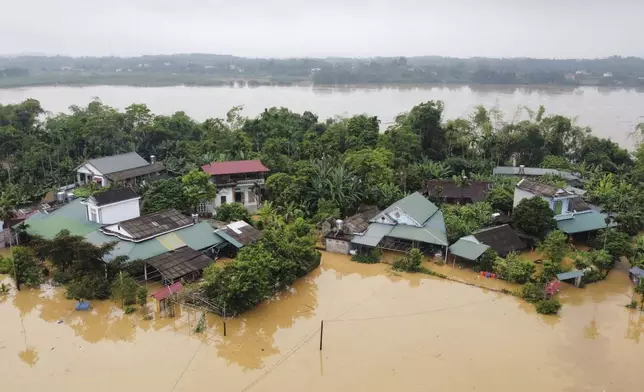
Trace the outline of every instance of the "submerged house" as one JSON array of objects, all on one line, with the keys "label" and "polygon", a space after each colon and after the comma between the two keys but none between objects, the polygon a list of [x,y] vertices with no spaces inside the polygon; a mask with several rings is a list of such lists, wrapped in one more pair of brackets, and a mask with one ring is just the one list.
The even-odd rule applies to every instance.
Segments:
[{"label": "submerged house", "polygon": [[102,259],[108,263],[119,257],[127,257],[128,261],[145,260],[145,274],[140,279],[162,280],[170,283],[182,277],[191,277],[198,273],[218,256],[220,251],[231,244],[217,234],[209,222],[199,222],[197,217],[188,217],[173,209],[153,213],[141,216],[138,208],[134,208],[133,203],[138,203],[138,195],[117,189],[113,189],[97,194],[86,200],[76,199],[55,209],[40,211],[26,220],[28,234],[41,236],[46,239],[52,239],[63,229],[68,230],[72,235],[85,237],[87,241],[97,246],[114,242],[116,247]]},{"label": "submerged house", "polygon": [[488,248],[492,248],[499,256],[504,257],[513,252],[521,251],[528,248],[527,244],[513,228],[506,224],[504,225],[486,228],[476,231],[470,235],[461,238],[449,247],[450,252],[453,256],[472,261],[476,261]]},{"label": "submerged house", "polygon": [[232,256],[240,249],[245,246],[250,245],[258,241],[261,237],[261,231],[241,219],[240,221],[232,222],[227,224],[223,227],[215,230],[215,233],[224,239],[230,246],[227,247],[227,254]]},{"label": "submerged house", "polygon": [[404,252],[416,247],[425,252],[433,252],[440,249],[446,252],[448,244],[442,211],[420,193],[416,192],[396,202],[369,220],[369,225],[365,231],[354,236],[351,240],[351,248],[358,250],[376,248]]},{"label": "submerged house", "polygon": [[553,186],[524,179],[515,185],[514,200],[514,208],[525,198],[539,197],[546,201],[555,214],[554,218],[557,222],[558,229],[570,235],[589,232],[589,233],[597,230],[615,226],[615,222],[606,223],[608,215],[600,212],[599,208],[588,204],[578,195],[565,189],[558,188]]},{"label": "submerged house", "polygon": [[529,179],[546,175],[554,175],[560,177],[570,185],[575,186],[582,184],[582,181],[579,175],[571,172],[554,169],[542,168],[526,167],[523,165],[517,166],[498,166],[493,169],[493,175],[511,177],[520,177]]},{"label": "submerged house", "polygon": [[94,183],[102,187],[113,185],[132,186],[159,176],[166,171],[163,164],[156,161],[154,156],[150,156],[150,163],[135,152],[130,153],[120,154],[112,156],[97,158],[88,160],[76,168],[77,183],[80,185],[85,185],[89,183]]},{"label": "submerged house", "polygon": [[258,197],[265,182],[265,177],[269,171],[259,160],[243,160],[239,161],[215,162],[202,166],[202,170],[211,176],[213,181],[217,187],[217,195],[215,200],[200,204],[197,209],[197,213],[212,213],[220,205],[234,202],[242,204],[251,212],[255,212],[259,207],[260,201]]},{"label": "submerged house", "polygon": [[426,192],[428,196],[442,200],[446,203],[451,204],[470,204],[485,200],[491,187],[491,183],[484,181],[472,181],[465,184],[461,187],[453,180],[428,180],[426,186]]},{"label": "submerged house", "polygon": [[365,232],[368,228],[372,219],[381,212],[376,206],[367,206],[362,208],[355,214],[343,220],[337,220],[335,227],[330,230],[324,237],[325,250],[329,252],[345,254],[349,254],[351,249],[351,241],[354,236]]}]

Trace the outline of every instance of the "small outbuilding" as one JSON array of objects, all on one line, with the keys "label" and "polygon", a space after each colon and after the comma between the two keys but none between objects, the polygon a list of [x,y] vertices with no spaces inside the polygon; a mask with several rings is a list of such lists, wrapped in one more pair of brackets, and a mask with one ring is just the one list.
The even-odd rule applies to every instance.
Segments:
[{"label": "small outbuilding", "polygon": [[557,273],[557,278],[559,281],[574,280],[574,285],[579,288],[581,284],[581,280],[584,275],[583,271],[578,270],[574,270],[572,271],[566,272],[558,274]]},{"label": "small outbuilding", "polygon": [[145,260],[145,263],[158,271],[164,281],[169,283],[181,278],[186,278],[193,279],[202,272],[204,268],[215,262],[215,261],[202,253],[186,246],[177,249]]},{"label": "small outbuilding", "polygon": [[490,248],[489,246],[481,243],[473,236],[467,236],[461,238],[456,242],[449,247],[450,254],[455,257],[456,257],[471,261],[476,261],[486,250]]},{"label": "small outbuilding", "polygon": [[174,315],[174,308],[172,302],[173,296],[183,291],[184,288],[181,282],[177,282],[170,285],[162,288],[151,295],[155,300],[156,311],[159,312],[169,313],[170,315]]},{"label": "small outbuilding", "polygon": [[634,284],[637,285],[644,279],[644,269],[641,268],[636,266],[629,269],[629,277]]},{"label": "small outbuilding", "polygon": [[496,251],[501,257],[505,257],[510,253],[520,251],[527,249],[527,244],[513,228],[506,224],[499,226],[482,229],[473,233],[471,237],[474,237],[479,243],[487,245]]}]

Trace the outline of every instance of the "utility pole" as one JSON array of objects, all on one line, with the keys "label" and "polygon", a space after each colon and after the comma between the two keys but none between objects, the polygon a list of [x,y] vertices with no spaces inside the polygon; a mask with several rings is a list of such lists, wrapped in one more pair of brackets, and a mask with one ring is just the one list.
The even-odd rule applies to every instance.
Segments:
[{"label": "utility pole", "polygon": [[322,351],[323,345],[323,329],[324,323],[323,325],[323,320],[321,320],[320,338],[320,343],[319,350]]}]

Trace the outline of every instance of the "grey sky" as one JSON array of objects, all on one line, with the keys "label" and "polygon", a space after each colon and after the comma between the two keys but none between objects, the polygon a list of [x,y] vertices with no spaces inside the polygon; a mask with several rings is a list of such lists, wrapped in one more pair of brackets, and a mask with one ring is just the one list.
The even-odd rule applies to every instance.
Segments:
[{"label": "grey sky", "polygon": [[614,54],[644,56],[644,25],[640,22],[644,11],[643,0],[368,0],[239,0],[235,1],[203,0],[5,0],[0,17],[0,54],[35,53],[77,55],[127,55],[198,52],[205,53],[224,53],[250,57],[439,55],[462,57],[479,56],[502,57],[602,57]]}]

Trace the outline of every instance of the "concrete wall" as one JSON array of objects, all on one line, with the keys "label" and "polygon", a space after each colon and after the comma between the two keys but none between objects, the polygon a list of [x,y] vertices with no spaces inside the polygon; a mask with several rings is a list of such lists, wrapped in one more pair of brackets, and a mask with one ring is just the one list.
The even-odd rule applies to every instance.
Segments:
[{"label": "concrete wall", "polygon": [[328,238],[325,238],[325,249],[329,252],[345,254],[349,254],[350,245],[348,241]]},{"label": "concrete wall", "polygon": [[139,217],[140,215],[139,199],[132,199],[117,203],[99,207],[100,223],[103,224],[110,224],[119,222]]},{"label": "concrete wall", "polygon": [[[222,198],[225,198],[225,203],[231,203],[235,202],[235,196],[236,188],[223,188],[218,190],[217,195],[213,203],[208,203],[207,208],[207,213],[214,213],[217,207],[223,204],[222,202]],[[243,205],[252,213],[256,212],[259,206],[257,202],[256,196],[253,191],[251,186],[247,187],[243,186],[245,187],[240,187],[238,191],[243,192]]]},{"label": "concrete wall", "polygon": [[[514,195],[514,199],[513,206],[515,207],[524,199],[529,199],[536,196],[532,193],[515,187]],[[542,197],[540,197],[544,200],[550,205],[551,198]]]}]

